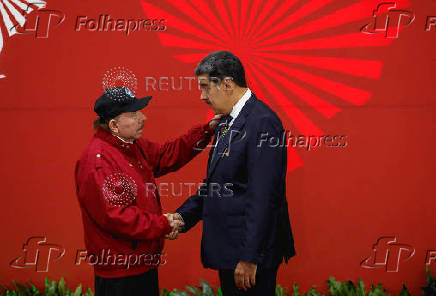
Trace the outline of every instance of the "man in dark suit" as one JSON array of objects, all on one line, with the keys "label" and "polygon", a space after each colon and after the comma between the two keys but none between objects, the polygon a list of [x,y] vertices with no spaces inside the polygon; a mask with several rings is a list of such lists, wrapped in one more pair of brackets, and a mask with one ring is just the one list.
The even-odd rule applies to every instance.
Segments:
[{"label": "man in dark suit", "polygon": [[201,98],[211,107],[215,114],[223,114],[209,156],[206,179],[202,188],[194,195],[188,198],[181,207],[175,211],[174,217],[184,221],[184,229],[180,232],[186,232],[203,219],[203,230],[201,256],[204,267],[218,270],[221,285],[224,295],[275,295],[276,277],[278,268],[283,259],[287,262],[295,253],[293,238],[289,218],[286,197],[286,177],[287,157],[285,145],[277,145],[277,141],[282,138],[284,131],[280,118],[270,108],[256,97],[246,85],[245,72],[240,60],[229,51],[218,51],[210,54],[201,61],[195,70],[202,91]]}]

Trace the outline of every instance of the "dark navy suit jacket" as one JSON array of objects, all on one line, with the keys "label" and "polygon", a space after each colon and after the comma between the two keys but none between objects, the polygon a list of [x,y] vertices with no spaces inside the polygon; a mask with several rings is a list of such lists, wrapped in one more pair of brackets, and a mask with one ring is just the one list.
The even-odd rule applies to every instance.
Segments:
[{"label": "dark navy suit jacket", "polygon": [[215,269],[234,269],[240,260],[256,263],[260,268],[275,268],[285,259],[286,263],[295,254],[294,243],[289,218],[286,197],[286,180],[287,158],[286,148],[277,143],[282,137],[284,130],[280,119],[269,107],[252,94],[226,134],[220,141],[224,141],[225,147],[216,146],[217,153],[211,162],[213,148],[209,155],[207,177],[204,181],[205,185],[194,195],[188,198],[176,212],[180,214],[186,223],[182,232],[186,232],[203,219],[203,229],[201,251],[201,256],[204,267]]}]

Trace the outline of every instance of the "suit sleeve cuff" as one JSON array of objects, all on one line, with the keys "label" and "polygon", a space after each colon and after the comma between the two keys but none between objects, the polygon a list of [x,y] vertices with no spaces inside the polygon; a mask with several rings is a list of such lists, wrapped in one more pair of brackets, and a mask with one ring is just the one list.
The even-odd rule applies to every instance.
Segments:
[{"label": "suit sleeve cuff", "polygon": [[251,249],[243,249],[242,254],[241,252],[240,260],[256,264],[259,264],[259,260],[260,254],[258,254],[255,250]]}]

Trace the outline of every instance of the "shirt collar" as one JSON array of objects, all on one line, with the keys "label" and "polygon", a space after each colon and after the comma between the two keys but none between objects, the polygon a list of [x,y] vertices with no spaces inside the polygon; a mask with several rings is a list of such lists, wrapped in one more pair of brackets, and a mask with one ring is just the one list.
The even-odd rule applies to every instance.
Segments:
[{"label": "shirt collar", "polygon": [[108,132],[100,128],[98,128],[96,132],[95,136],[99,138],[121,150],[127,154],[135,155],[135,150],[136,148],[135,141],[131,141],[133,143],[127,142],[119,137]]},{"label": "shirt collar", "polygon": [[229,115],[233,118],[229,124],[230,127],[239,114],[247,101],[248,101],[252,94],[251,90],[248,87],[246,91],[244,94],[233,107],[232,110]]}]

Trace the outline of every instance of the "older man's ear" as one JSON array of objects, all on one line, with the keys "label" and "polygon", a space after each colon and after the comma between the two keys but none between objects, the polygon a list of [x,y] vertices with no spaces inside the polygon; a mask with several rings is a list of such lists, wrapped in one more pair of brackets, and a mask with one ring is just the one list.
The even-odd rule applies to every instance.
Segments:
[{"label": "older man's ear", "polygon": [[111,132],[116,133],[118,133],[119,130],[118,129],[117,121],[115,119],[112,119],[108,122],[108,126],[111,131]]}]

